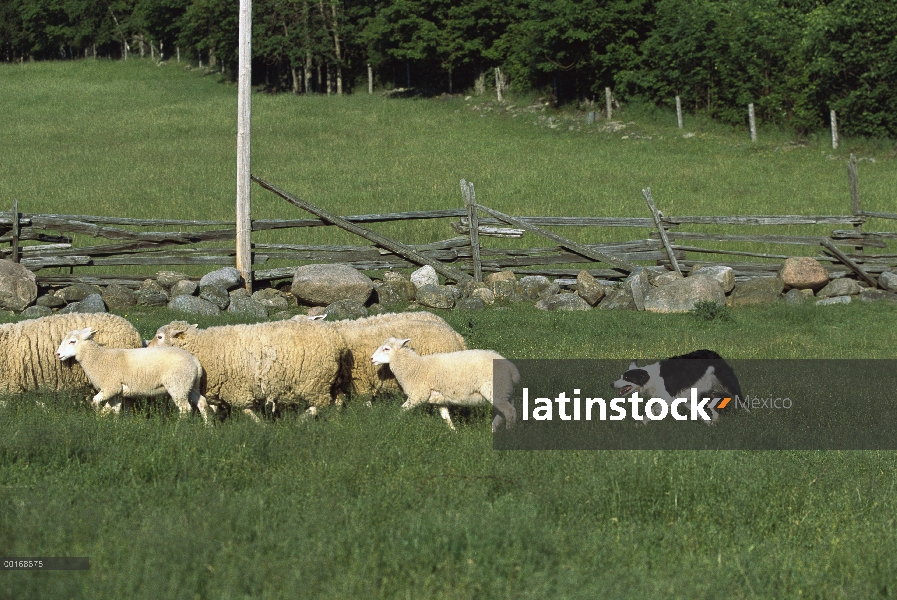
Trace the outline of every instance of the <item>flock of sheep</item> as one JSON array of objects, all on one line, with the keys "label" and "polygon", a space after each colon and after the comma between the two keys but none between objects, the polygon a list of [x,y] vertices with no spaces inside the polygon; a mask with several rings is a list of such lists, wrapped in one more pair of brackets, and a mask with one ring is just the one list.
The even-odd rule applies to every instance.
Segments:
[{"label": "flock of sheep", "polygon": [[135,328],[126,319],[110,314],[61,314],[0,326],[0,395],[36,390],[86,392],[94,388],[93,404],[100,409],[119,411],[125,398],[170,396],[182,414],[198,411],[204,419],[221,408],[242,410],[258,420],[257,411],[266,408],[272,411],[291,406],[305,409],[312,414],[322,407],[342,403],[348,396],[373,398],[402,391],[406,394],[405,410],[426,402],[437,406],[451,428],[448,406],[490,403],[499,411],[492,425],[512,427],[517,415],[509,397],[520,376],[510,361],[499,362],[493,382],[493,361],[503,357],[489,350],[468,350],[464,339],[441,318],[428,312],[411,312],[332,322],[301,316],[285,321],[203,328],[178,320],[160,328],[146,346]]}]

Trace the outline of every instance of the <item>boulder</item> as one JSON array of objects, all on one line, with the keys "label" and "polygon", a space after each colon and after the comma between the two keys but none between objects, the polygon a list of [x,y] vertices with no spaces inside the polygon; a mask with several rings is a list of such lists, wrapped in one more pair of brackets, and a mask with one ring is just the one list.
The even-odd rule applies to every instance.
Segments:
[{"label": "boulder", "polygon": [[649,281],[649,276],[647,270],[639,266],[636,270],[632,271],[629,275],[623,282],[623,287],[628,289],[637,310],[645,310],[645,305],[644,303],[646,294],[653,288]]},{"label": "boulder", "polygon": [[693,311],[696,303],[706,301],[712,302],[720,306],[724,306],[726,302],[725,293],[717,280],[705,275],[699,274],[671,282],[663,286],[649,290],[645,297],[644,305],[646,311],[658,313],[683,313]]},{"label": "boulder", "polygon": [[54,294],[46,294],[46,295],[38,297],[36,301],[36,305],[51,308],[60,308],[65,306],[66,304],[65,300],[61,297]]},{"label": "boulder", "polygon": [[414,286],[416,290],[426,285],[439,285],[438,275],[431,265],[426,265],[412,272],[410,277],[410,281]]},{"label": "boulder", "polygon": [[67,314],[68,313],[106,313],[106,307],[100,294],[91,294],[81,301],[68,304],[67,306],[59,310],[59,313]]},{"label": "boulder", "polygon": [[[185,273],[173,271],[161,271],[156,273],[155,278],[158,284],[167,290],[169,290],[179,281],[189,280],[189,276]],[[179,295],[177,294],[172,294],[172,296]]]},{"label": "boulder", "polygon": [[208,273],[201,278],[199,283],[199,287],[208,286],[213,285],[224,289],[228,291],[238,287],[244,282],[240,273],[235,267],[225,267]]},{"label": "boulder", "polygon": [[182,279],[173,284],[170,289],[170,296],[175,297],[181,295],[195,295],[199,287],[197,283],[188,279]]},{"label": "boulder", "polygon": [[88,296],[94,294],[102,294],[102,290],[99,286],[79,283],[61,289],[55,294],[61,297],[68,303],[76,302],[84,300]]},{"label": "boulder", "polygon": [[268,314],[266,308],[254,301],[251,297],[244,296],[231,297],[227,310],[227,313],[244,317],[258,319],[266,319]]},{"label": "boulder", "polygon": [[803,304],[807,299],[807,295],[803,293],[801,289],[792,289],[784,294],[784,300],[787,304],[792,305],[796,305]]},{"label": "boulder", "polygon": [[250,298],[251,295],[245,288],[241,287],[230,291],[228,293],[230,299],[239,298]]},{"label": "boulder", "polygon": [[266,288],[254,292],[251,296],[256,302],[265,307],[269,315],[286,310],[290,307],[286,298],[282,295],[280,291],[275,288]]},{"label": "boulder", "polygon": [[221,310],[213,303],[199,297],[188,295],[177,295],[167,305],[168,309],[178,312],[195,315],[210,316],[218,316]]},{"label": "boulder", "polygon": [[576,293],[591,306],[595,306],[603,299],[606,294],[606,288],[598,280],[585,270],[581,270],[577,276],[576,281]]},{"label": "boulder", "polygon": [[526,299],[533,300],[543,299],[557,294],[561,291],[559,284],[553,282],[544,276],[525,276],[518,281],[522,294]]},{"label": "boulder", "polygon": [[572,311],[590,310],[593,307],[576,293],[560,293],[543,299],[536,303],[536,308],[542,310],[555,311],[553,310]]},{"label": "boulder", "polygon": [[291,289],[292,294],[300,301],[306,304],[326,306],[341,299],[352,299],[362,304],[367,302],[373,289],[373,281],[362,273],[350,266],[343,264],[314,264],[296,268]]},{"label": "boulder", "polygon": [[37,305],[26,307],[20,314],[20,316],[26,319],[33,319],[51,315],[54,312],[49,307]]},{"label": "boulder", "polygon": [[399,279],[381,283],[375,287],[379,303],[386,305],[412,301],[415,297],[417,289],[408,279]]},{"label": "boulder", "polygon": [[828,284],[829,280],[828,272],[817,260],[811,257],[793,257],[785,260],[779,274],[786,288],[799,289],[808,289],[819,290]]},{"label": "boulder", "polygon": [[884,301],[897,302],[897,294],[888,291],[875,289],[863,289],[859,295],[859,300],[866,302]]},{"label": "boulder", "polygon": [[483,280],[487,285],[491,287],[497,281],[516,281],[516,276],[513,271],[505,270],[506,271],[501,271],[490,273],[485,276]]},{"label": "boulder", "polygon": [[463,310],[480,310],[485,308],[486,303],[480,298],[471,296],[460,300],[456,303],[456,309]]},{"label": "boulder", "polygon": [[483,287],[478,287],[473,289],[470,293],[469,298],[474,299],[478,299],[482,301],[485,305],[492,305],[495,301],[495,297],[493,293],[489,288]]},{"label": "boulder", "polygon": [[681,280],[684,276],[680,273],[675,271],[666,271],[666,272],[659,274],[651,281],[652,285],[656,287],[660,287],[666,285],[675,281]]},{"label": "boulder", "polygon": [[760,277],[746,280],[737,283],[732,293],[728,298],[727,304],[732,307],[753,305],[776,302],[779,299],[784,288],[784,282],[777,276],[775,277]]},{"label": "boulder", "polygon": [[163,306],[167,304],[169,300],[167,292],[153,279],[145,280],[136,294],[137,304],[147,306]]},{"label": "boulder", "polygon": [[521,302],[526,299],[522,292],[520,284],[516,279],[498,279],[492,283],[493,296],[495,301],[504,302]]},{"label": "boulder", "polygon": [[690,276],[701,275],[709,277],[717,282],[725,293],[731,292],[735,285],[735,275],[734,271],[731,267],[723,266],[705,266],[691,272]]},{"label": "boulder", "polygon": [[387,270],[382,273],[382,280],[385,282],[406,282],[410,283],[409,277],[403,273],[396,271]]},{"label": "boulder", "polygon": [[894,292],[897,292],[897,273],[887,271],[880,274],[878,278],[878,284],[882,289]]},{"label": "boulder", "polygon": [[417,289],[416,300],[419,304],[427,307],[436,308],[448,309],[453,307],[455,303],[455,297],[451,290],[448,286],[432,285],[425,285]]},{"label": "boulder", "polygon": [[847,295],[840,296],[827,297],[817,300],[816,303],[817,306],[824,306],[840,304],[848,304],[852,302],[851,296]]},{"label": "boulder", "polygon": [[335,321],[347,319],[357,319],[367,317],[369,312],[364,305],[355,300],[348,299],[339,300],[327,306],[324,312],[327,316],[327,321]]},{"label": "boulder", "polygon": [[636,310],[636,305],[632,293],[631,288],[619,285],[607,289],[605,296],[598,306],[601,310],[617,310],[621,309],[630,310]]},{"label": "boulder", "polygon": [[[199,298],[207,301],[215,305],[218,309],[223,310],[227,309],[231,301],[231,295],[224,289],[215,285],[200,286],[200,291]],[[245,294],[246,290],[241,288]],[[247,295],[243,297],[248,297],[248,292]]]},{"label": "boulder", "polygon": [[831,281],[815,294],[820,298],[826,298],[840,296],[847,296],[859,294],[862,288],[855,280],[847,278],[839,278]]},{"label": "boulder", "polygon": [[134,291],[127,287],[116,284],[110,284],[102,292],[101,297],[110,310],[126,310],[133,306],[137,303],[137,295]]}]

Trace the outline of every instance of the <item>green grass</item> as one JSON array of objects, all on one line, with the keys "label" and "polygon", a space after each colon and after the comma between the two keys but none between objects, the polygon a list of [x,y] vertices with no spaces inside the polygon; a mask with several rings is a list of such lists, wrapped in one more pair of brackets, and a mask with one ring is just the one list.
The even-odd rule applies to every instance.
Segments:
[{"label": "green grass", "polygon": [[[122,418],[99,418],[71,395],[28,395],[12,398],[0,410],[0,556],[90,556],[90,572],[0,573],[0,598],[369,598],[720,598],[892,598],[897,592],[894,452],[494,452],[484,409],[462,416],[455,434],[427,409],[401,413],[399,399],[324,411],[319,419],[305,422],[292,415],[259,426],[241,415],[213,427],[151,411]],[[364,95],[335,98],[254,95],[254,172],[330,210],[344,214],[461,206],[458,179],[474,180],[480,202],[511,213],[648,216],[639,190],[647,185],[666,214],[843,213],[849,204],[844,162],[851,151],[872,159],[859,167],[865,208],[892,211],[895,162],[885,142],[849,140],[833,153],[822,135],[801,149],[783,152],[788,134],[762,130],[757,146],[743,132],[687,117],[691,138],[682,138],[671,113],[630,106],[622,117],[635,124],[613,136],[573,125],[573,114],[473,110],[476,101],[392,101]],[[222,219],[233,218],[235,91],[208,74],[135,61],[0,65],[6,127],[0,128],[0,198],[18,198],[22,211]],[[729,358],[897,358],[897,305],[855,303],[829,307],[779,305],[732,310],[732,320],[613,311],[551,314],[522,305],[469,312],[440,312],[474,347],[494,349],[511,358],[650,358],[710,347]],[[377,227],[408,241],[430,241],[454,235],[444,222]],[[178,315],[159,309],[135,309],[126,314],[145,338]],[[254,218],[294,217],[299,210],[256,188]],[[320,230],[273,234],[269,238],[304,243],[350,240],[337,233]],[[622,235],[613,230],[570,234],[598,240]],[[540,126],[539,116],[554,116],[558,129]]]}]

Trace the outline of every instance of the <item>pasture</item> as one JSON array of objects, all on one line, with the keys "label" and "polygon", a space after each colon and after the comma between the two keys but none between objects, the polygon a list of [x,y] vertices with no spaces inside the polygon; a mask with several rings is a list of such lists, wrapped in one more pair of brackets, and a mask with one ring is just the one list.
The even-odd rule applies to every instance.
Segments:
[{"label": "pasture", "polygon": [[[366,407],[358,401],[305,422],[291,415],[260,425],[240,416],[209,428],[152,411],[125,418],[99,418],[78,397],[36,394],[6,399],[0,411],[0,556],[90,556],[90,572],[0,572],[0,597],[174,598],[546,598],[645,597],[845,598],[890,597],[897,593],[897,540],[895,495],[897,455],[887,452],[493,452],[486,411],[473,411],[454,434],[428,409],[401,414],[399,398]],[[849,139],[833,154],[824,135],[788,152],[788,133],[761,129],[761,141],[752,147],[745,132],[689,118],[684,139],[672,115],[632,107],[623,117],[641,137],[540,126],[539,113],[472,110],[473,101],[274,96],[254,95],[253,171],[302,197],[341,214],[462,206],[457,179],[474,180],[482,203],[515,214],[648,216],[639,189],[650,185],[662,210],[683,214],[842,213],[849,204],[844,162],[849,152],[877,160],[861,162],[861,189],[867,210],[893,211],[895,162],[887,143]],[[236,90],[198,72],[133,60],[126,64],[91,61],[0,66],[7,126],[0,130],[0,199],[18,198],[22,211],[232,219]],[[692,316],[610,311],[558,314],[518,305],[474,312],[438,311],[474,347],[494,349],[510,358],[650,358],[706,347],[732,358],[894,358],[897,354],[897,305],[856,303],[830,307],[776,305],[736,310],[733,322],[701,321]],[[178,316],[164,309],[138,308],[125,315],[145,337]],[[256,218],[292,218],[298,211],[256,188],[252,193]],[[404,241],[431,241],[452,235],[445,223],[418,223],[409,231],[381,226]],[[346,241],[339,232],[311,231],[308,243]]]}]

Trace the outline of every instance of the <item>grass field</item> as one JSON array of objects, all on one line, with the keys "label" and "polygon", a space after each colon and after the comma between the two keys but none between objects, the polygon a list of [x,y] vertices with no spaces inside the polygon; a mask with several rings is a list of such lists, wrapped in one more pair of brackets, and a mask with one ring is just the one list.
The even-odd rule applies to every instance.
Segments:
[{"label": "grass field", "polygon": [[[314,422],[288,417],[261,425],[239,417],[209,428],[156,413],[113,419],[96,417],[79,399],[59,394],[8,398],[0,413],[0,556],[90,556],[90,572],[0,572],[0,598],[720,598],[885,598],[897,595],[896,453],[887,452],[493,452],[486,411],[474,411],[452,432],[427,409],[401,413],[398,400],[327,410]],[[833,154],[822,137],[795,151],[776,152],[790,137],[766,130],[753,148],[742,133],[692,119],[685,124],[698,135],[684,140],[664,113],[644,111],[630,118],[648,140],[537,126],[538,116],[475,112],[466,101],[387,101],[376,97],[305,98],[254,96],[254,171],[322,206],[345,213],[460,206],[457,179],[473,180],[483,203],[521,214],[645,215],[639,190],[648,184],[666,213],[841,213],[848,199],[843,160],[851,150],[877,161],[860,163],[865,207],[893,211],[894,164],[888,143],[850,140]],[[232,214],[235,90],[199,73],[137,62],[87,62],[0,67],[8,126],[0,129],[0,198],[18,197],[23,211],[226,218]],[[520,306],[441,314],[475,347],[492,348],[511,358],[648,358],[708,347],[730,358],[897,358],[897,305],[855,303],[825,308],[779,305],[734,311],[732,323],[613,310],[560,315]],[[145,337],[177,316],[163,309],[135,309],[126,315]],[[297,211],[256,190],[257,218],[291,216]],[[429,241],[450,231],[403,231]]]}]

